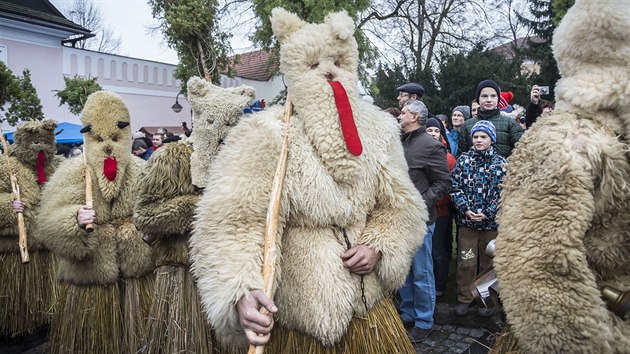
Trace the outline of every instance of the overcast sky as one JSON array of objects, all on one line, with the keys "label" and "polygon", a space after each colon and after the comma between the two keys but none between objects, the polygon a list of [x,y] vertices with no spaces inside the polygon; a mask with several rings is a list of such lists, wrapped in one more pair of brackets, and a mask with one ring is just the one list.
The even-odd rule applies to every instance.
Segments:
[{"label": "overcast sky", "polygon": [[[157,25],[157,21],[152,18],[150,8],[146,0],[93,0],[102,13],[104,25],[113,29],[116,35],[121,38],[121,48],[118,54],[126,56],[163,62],[174,64],[178,62],[177,56],[174,50],[168,48],[160,32],[149,32],[148,28]],[[48,0],[64,14],[66,9],[72,2],[72,0]],[[236,39],[236,46],[233,40],[233,48],[244,47],[243,39]]]}]

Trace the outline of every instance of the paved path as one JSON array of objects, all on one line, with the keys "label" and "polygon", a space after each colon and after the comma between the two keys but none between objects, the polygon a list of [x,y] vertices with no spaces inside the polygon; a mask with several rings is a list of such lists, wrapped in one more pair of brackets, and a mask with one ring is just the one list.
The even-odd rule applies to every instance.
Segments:
[{"label": "paved path", "polygon": [[425,340],[415,345],[416,353],[463,353],[484,354],[488,352],[494,341],[495,336],[500,330],[504,322],[500,313],[495,313],[492,317],[482,318],[477,315],[477,308],[471,308],[468,315],[460,317],[454,314],[455,304],[438,303],[436,306],[435,317],[435,322],[433,330]]}]

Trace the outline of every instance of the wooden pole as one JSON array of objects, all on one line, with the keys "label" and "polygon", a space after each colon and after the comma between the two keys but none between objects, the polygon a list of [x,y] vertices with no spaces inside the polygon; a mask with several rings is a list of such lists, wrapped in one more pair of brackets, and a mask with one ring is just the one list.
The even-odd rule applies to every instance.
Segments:
[{"label": "wooden pole", "polygon": [[[85,204],[91,208],[93,207],[92,183],[91,175],[89,167],[86,160],[86,149],[87,141],[84,136],[84,140],[82,156],[84,165],[84,169],[85,189],[86,189],[85,194]],[[91,224],[87,224],[85,228],[86,232],[90,233],[94,231],[94,225],[90,223]]]},{"label": "wooden pole", "polygon": [[[17,213],[18,228],[18,232],[19,236],[18,243],[21,256],[22,263],[26,264],[30,262],[28,250],[27,237],[24,218],[22,211]],[[16,201],[21,201],[20,196],[20,190],[19,185],[17,179],[14,174],[11,167],[11,163],[9,155],[9,149],[8,144],[4,137],[4,134],[0,134],[1,144],[2,142],[3,149],[10,178],[12,190]]]},{"label": "wooden pole", "polygon": [[[280,206],[282,197],[282,192],[286,169],[288,153],[288,128],[293,112],[293,107],[291,102],[288,97],[285,106],[284,118],[285,130],[282,142],[281,150],[273,182],[266,220],[264,239],[264,246],[262,271],[264,290],[265,294],[269,299],[273,299],[273,289],[275,273],[276,255],[276,237],[282,237],[278,233],[278,223]],[[264,351],[264,346],[257,346],[249,345],[248,354],[262,354]],[[270,314],[263,306],[261,313],[268,315]]]}]

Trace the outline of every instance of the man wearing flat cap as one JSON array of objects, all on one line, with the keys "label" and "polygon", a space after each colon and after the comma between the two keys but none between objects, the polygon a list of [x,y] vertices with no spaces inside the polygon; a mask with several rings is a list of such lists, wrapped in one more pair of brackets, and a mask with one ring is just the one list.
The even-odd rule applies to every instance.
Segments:
[{"label": "man wearing flat cap", "polygon": [[403,85],[398,87],[397,90],[399,93],[397,99],[401,108],[405,105],[407,101],[412,100],[421,100],[425,90],[420,84],[414,83],[407,83]]}]

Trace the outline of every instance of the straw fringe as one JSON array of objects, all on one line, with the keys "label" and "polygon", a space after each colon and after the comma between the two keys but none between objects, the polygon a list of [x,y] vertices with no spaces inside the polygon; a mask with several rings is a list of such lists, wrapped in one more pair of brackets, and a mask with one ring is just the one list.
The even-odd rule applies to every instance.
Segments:
[{"label": "straw fringe", "polygon": [[30,253],[30,264],[22,264],[19,253],[0,253],[0,337],[12,338],[31,333],[50,322],[52,315],[57,289],[54,272],[55,267],[54,258],[47,250],[32,251]]},{"label": "straw fringe", "polygon": [[122,315],[120,301],[120,289],[116,283],[107,286],[97,285],[76,285],[63,282],[60,286],[59,296],[60,302],[59,312],[55,316],[51,328],[49,345],[51,354],[88,353],[122,353]]},{"label": "straw fringe", "polygon": [[510,330],[510,326],[506,325],[498,335],[495,342],[494,346],[490,350],[489,354],[521,354],[520,348],[518,344],[518,340],[514,334]]},{"label": "straw fringe", "polygon": [[326,348],[316,339],[293,330],[289,330],[276,323],[269,342],[265,348],[265,353],[298,353],[321,354],[361,354],[402,353],[413,354],[415,351],[407,336],[399,316],[390,299],[383,299],[368,312],[367,318],[354,317],[349,326],[348,331],[341,342],[332,347]]},{"label": "straw fringe", "polygon": [[213,348],[210,329],[203,315],[196,286],[187,267],[179,265],[157,267],[156,274],[156,285],[153,297],[153,302],[148,322],[148,337],[145,352],[150,353],[191,353],[204,354],[213,352]]},{"label": "straw fringe", "polygon": [[125,353],[133,353],[140,352],[145,344],[145,340],[147,335],[147,320],[151,306],[151,300],[155,285],[155,276],[151,273],[139,278],[122,278],[121,284],[123,295],[123,304],[122,304],[124,336],[123,348],[125,348]]}]

